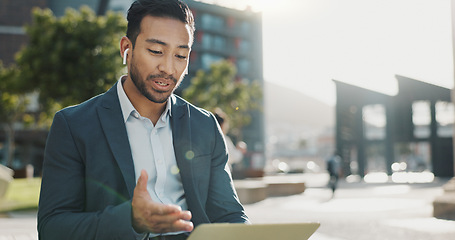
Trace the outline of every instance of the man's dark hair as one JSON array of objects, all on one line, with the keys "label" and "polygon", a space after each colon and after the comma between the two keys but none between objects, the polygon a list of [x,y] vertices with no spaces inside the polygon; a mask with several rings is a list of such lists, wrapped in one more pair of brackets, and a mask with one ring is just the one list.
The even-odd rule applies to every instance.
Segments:
[{"label": "man's dark hair", "polygon": [[190,27],[190,33],[193,40],[195,28],[194,23],[194,18],[192,12],[186,4],[179,0],[135,0],[129,8],[127,18],[128,22],[126,35],[132,42],[134,48],[137,37],[141,31],[140,25],[142,20],[145,16],[167,17],[179,20],[186,24]]},{"label": "man's dark hair", "polygon": [[227,121],[227,115],[219,108],[215,108],[213,112],[216,119],[219,125],[222,126],[225,121],[226,119]]},{"label": "man's dark hair", "polygon": [[217,121],[220,126],[224,123],[224,117],[217,113],[214,114],[214,115]]}]

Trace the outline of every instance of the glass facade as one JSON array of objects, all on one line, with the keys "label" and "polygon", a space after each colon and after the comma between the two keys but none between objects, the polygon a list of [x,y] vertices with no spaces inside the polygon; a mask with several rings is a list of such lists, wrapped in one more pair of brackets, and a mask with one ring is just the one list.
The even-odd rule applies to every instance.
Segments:
[{"label": "glass facade", "polygon": [[224,59],[223,57],[218,55],[208,53],[205,53],[201,54],[201,63],[202,67],[204,70],[208,70],[213,63],[220,61]]},{"label": "glass facade", "polygon": [[365,138],[371,140],[375,139],[380,140],[384,139],[386,136],[386,119],[385,106],[380,104],[370,105],[364,106],[362,114],[364,129]]},{"label": "glass facade", "polygon": [[412,120],[414,127],[414,136],[417,138],[427,138],[430,136],[431,132],[430,126],[431,122],[431,115],[430,102],[428,101],[417,101],[412,104]]},{"label": "glass facade", "polygon": [[238,71],[240,74],[244,74],[244,75],[248,74],[251,70],[251,64],[249,60],[247,59],[240,59],[237,61],[237,65]]},{"label": "glass facade", "polygon": [[204,50],[223,50],[227,48],[227,41],[226,37],[223,37],[223,36],[206,33],[205,33],[202,35],[201,44]]},{"label": "glass facade", "polygon": [[440,137],[452,137],[453,131],[454,118],[455,114],[454,109],[454,104],[451,102],[442,101],[438,101],[435,106],[436,111],[437,131],[437,135]]},{"label": "glass facade", "polygon": [[[238,10],[191,0],[183,0],[188,4],[194,15],[196,25],[195,40],[192,50],[189,68],[189,74],[185,78],[180,88],[176,91],[177,94],[190,84],[190,79],[195,76],[198,70],[208,70],[213,63],[223,60],[227,60],[235,64],[237,71],[236,79],[240,79],[248,81],[263,81],[262,64],[262,22],[260,13],[256,13],[246,10]],[[265,156],[264,131],[264,117],[262,112],[254,111],[251,114],[252,118],[250,124],[242,129],[242,140],[247,143],[249,154],[257,156],[261,156],[261,160],[252,162],[263,162]]]},{"label": "glass facade", "polygon": [[225,24],[225,19],[219,16],[213,15],[208,13],[204,13],[201,15],[200,22],[202,29],[211,30],[221,30],[225,28],[226,22]]}]

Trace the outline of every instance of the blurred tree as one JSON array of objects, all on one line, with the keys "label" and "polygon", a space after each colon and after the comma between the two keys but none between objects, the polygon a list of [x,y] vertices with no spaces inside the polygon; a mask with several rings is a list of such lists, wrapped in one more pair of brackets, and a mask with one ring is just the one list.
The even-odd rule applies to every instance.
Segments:
[{"label": "blurred tree", "polygon": [[39,91],[39,101],[44,113],[42,117],[47,118],[52,117],[56,109],[79,103],[93,96],[105,91],[115,83],[120,72],[123,68],[119,51],[119,41],[126,29],[126,22],[120,13],[109,12],[104,16],[98,16],[89,8],[84,6],[78,11],[69,8],[63,17],[57,19],[50,10],[34,9],[32,13],[32,24],[26,27],[26,32],[29,38],[29,44],[18,53],[16,58],[20,71],[20,86],[25,90],[31,91],[35,90]]},{"label": "blurred tree", "polygon": [[5,133],[6,140],[5,142],[6,150],[4,152],[7,166],[12,167],[15,149],[15,131],[14,124],[21,120],[22,117],[24,117],[28,101],[26,95],[21,90],[17,84],[18,82],[18,68],[14,64],[6,69],[0,60],[0,124]]},{"label": "blurred tree", "polygon": [[245,80],[236,79],[236,75],[237,71],[235,66],[230,61],[224,60],[213,64],[208,71],[200,70],[197,72],[195,77],[191,79],[191,85],[182,91],[182,97],[196,105],[211,111],[218,107],[227,114],[230,120],[230,125],[231,133],[241,139],[241,128],[249,124],[251,120],[250,112],[253,110],[262,110],[260,102],[262,98],[262,89],[260,85],[256,80],[249,83]]}]

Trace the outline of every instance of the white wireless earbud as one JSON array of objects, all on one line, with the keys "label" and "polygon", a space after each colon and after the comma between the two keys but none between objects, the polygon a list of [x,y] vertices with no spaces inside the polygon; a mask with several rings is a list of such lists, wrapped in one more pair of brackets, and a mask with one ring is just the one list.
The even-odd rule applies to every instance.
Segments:
[{"label": "white wireless earbud", "polygon": [[123,61],[123,65],[126,65],[127,53],[129,49],[128,47],[124,52]]}]

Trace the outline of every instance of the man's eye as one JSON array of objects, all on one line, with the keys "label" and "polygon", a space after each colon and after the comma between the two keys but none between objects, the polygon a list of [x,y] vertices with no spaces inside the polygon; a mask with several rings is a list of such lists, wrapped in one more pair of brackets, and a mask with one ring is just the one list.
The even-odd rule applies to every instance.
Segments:
[{"label": "man's eye", "polygon": [[148,49],[148,51],[154,54],[163,54],[161,53],[163,52],[159,51]]},{"label": "man's eye", "polygon": [[181,55],[176,55],[177,58],[181,59],[185,59],[188,57]]}]

